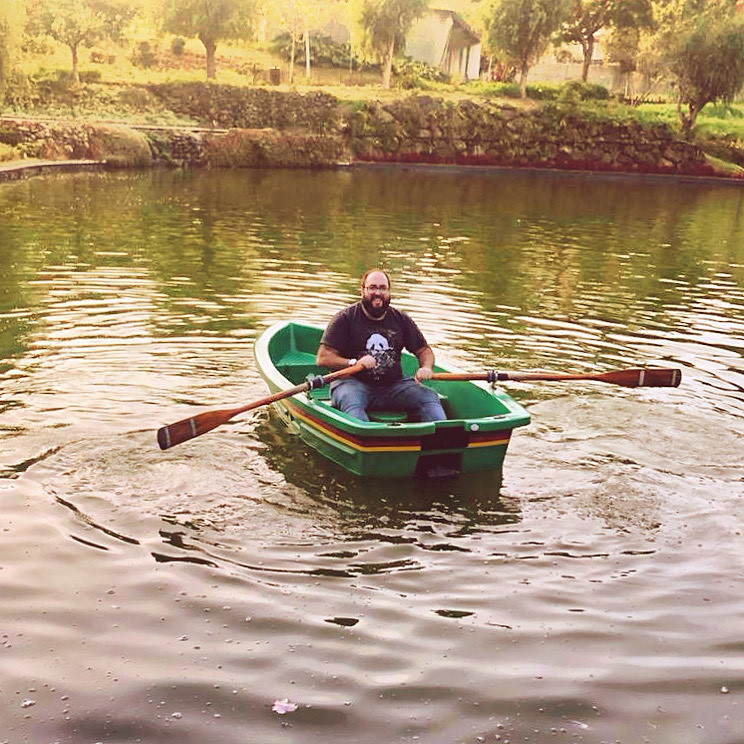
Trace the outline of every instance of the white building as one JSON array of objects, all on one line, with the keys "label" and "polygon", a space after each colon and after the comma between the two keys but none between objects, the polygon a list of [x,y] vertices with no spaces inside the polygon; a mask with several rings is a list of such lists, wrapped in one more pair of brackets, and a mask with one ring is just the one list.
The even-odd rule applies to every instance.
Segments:
[{"label": "white building", "polygon": [[443,70],[453,78],[463,80],[477,79],[479,75],[481,46],[479,37],[454,11],[433,9],[416,22],[409,33],[406,43],[405,53],[413,59]]}]

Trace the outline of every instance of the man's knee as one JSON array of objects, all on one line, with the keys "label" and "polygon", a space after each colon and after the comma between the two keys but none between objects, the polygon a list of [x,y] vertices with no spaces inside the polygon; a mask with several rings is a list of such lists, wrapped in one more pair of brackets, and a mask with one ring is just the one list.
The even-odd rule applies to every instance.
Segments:
[{"label": "man's knee", "polygon": [[355,380],[341,380],[333,383],[330,390],[331,394],[331,400],[334,407],[344,412],[363,420],[367,420],[366,410],[368,401],[368,396],[365,385]]}]

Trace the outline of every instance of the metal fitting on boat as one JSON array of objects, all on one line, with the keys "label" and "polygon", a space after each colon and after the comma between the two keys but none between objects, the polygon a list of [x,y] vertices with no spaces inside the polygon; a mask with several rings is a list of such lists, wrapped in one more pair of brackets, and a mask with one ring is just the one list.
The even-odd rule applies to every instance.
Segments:
[{"label": "metal fitting on boat", "polygon": [[319,389],[325,386],[325,378],[321,375],[309,374],[306,379],[308,386],[308,390]]}]

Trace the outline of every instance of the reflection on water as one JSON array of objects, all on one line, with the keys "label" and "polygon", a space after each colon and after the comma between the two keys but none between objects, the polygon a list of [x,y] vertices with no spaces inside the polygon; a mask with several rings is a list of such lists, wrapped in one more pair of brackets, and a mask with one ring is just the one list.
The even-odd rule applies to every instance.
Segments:
[{"label": "reflection on water", "polygon": [[[283,172],[88,174],[4,184],[0,188],[0,548],[0,740],[42,742],[332,742],[570,741],[731,744],[739,734],[744,677],[740,661],[744,487],[740,466],[744,411],[744,243],[740,189],[666,180],[432,168],[370,169],[336,172]],[[393,272],[394,301],[413,314],[441,357],[475,372],[485,368],[596,371],[648,363],[684,369],[680,388],[628,390],[600,384],[510,384],[509,392],[530,408],[534,422],[513,437],[502,478],[481,473],[444,482],[362,480],[349,475],[288,435],[264,408],[165,453],[155,445],[155,429],[195,409],[241,404],[267,394],[252,361],[252,342],[264,327],[288,316],[319,323],[354,298],[361,270],[378,263]],[[298,709],[280,717],[271,706],[287,697]]]}]

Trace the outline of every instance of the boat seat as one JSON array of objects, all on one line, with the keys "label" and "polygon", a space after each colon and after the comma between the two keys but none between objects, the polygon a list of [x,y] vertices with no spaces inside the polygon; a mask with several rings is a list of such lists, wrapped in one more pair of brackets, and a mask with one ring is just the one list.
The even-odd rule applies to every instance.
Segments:
[{"label": "boat seat", "polygon": [[313,389],[306,391],[307,396],[316,401],[330,402],[331,397],[329,388],[326,386],[322,388]]},{"label": "boat seat", "polygon": [[[370,410],[368,414],[370,421],[381,423],[405,423],[408,419],[407,412],[399,410]],[[314,400],[329,404],[330,405],[331,398],[328,386],[325,387],[306,391],[307,396]],[[441,403],[447,414],[448,412],[448,399],[446,395],[438,394]]]},{"label": "boat seat", "polygon": [[405,411],[375,410],[367,411],[370,421],[390,424],[395,423],[404,423],[407,419],[407,415]]},{"label": "boat seat", "polygon": [[[404,423],[408,421],[408,415],[405,411],[397,410],[369,410],[368,415],[370,420],[375,422],[392,424],[395,423]],[[448,415],[449,402],[447,396],[437,393],[440,402],[446,414]]]},{"label": "boat seat", "polygon": [[[407,414],[403,411],[395,411],[377,410],[368,412],[370,421],[381,423],[404,423],[407,419]],[[307,395],[316,401],[331,404],[330,393],[327,387],[318,389],[307,391]]]},{"label": "boat seat", "polygon": [[314,365],[315,355],[311,353],[292,349],[289,349],[279,358],[275,362],[275,366],[285,366],[310,365]]}]

